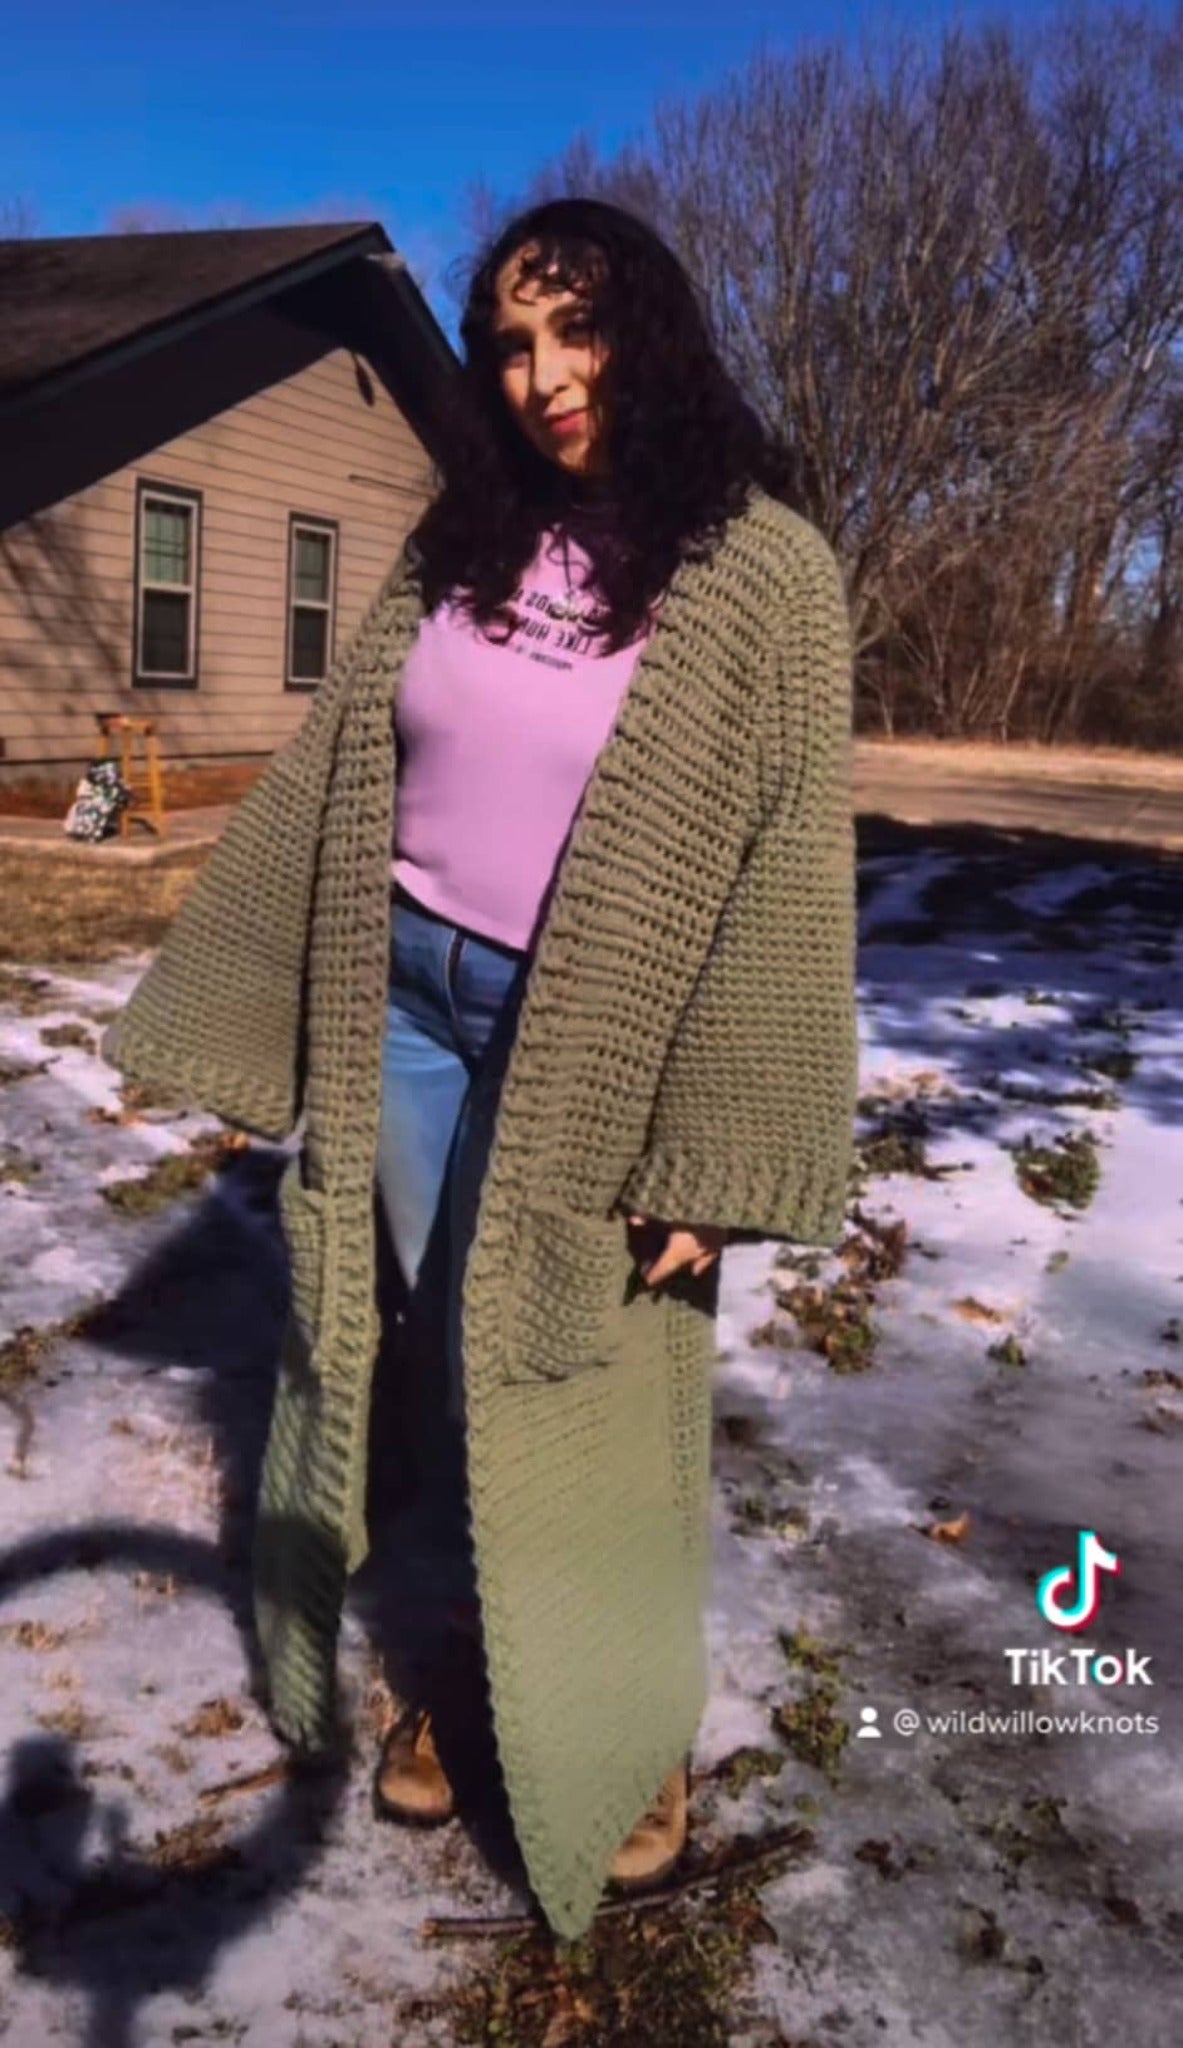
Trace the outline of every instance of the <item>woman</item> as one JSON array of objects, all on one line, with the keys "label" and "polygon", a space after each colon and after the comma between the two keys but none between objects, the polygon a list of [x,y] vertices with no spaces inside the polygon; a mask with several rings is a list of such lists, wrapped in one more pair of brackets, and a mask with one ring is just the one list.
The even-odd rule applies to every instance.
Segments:
[{"label": "woman", "polygon": [[[227,1120],[279,1140],[304,1116],[302,1148],[280,1186],[293,1283],[255,1536],[256,1604],[277,1730],[307,1752],[333,1741],[335,1644],[346,1577],[366,1555],[364,1488],[373,1363],[382,1318],[375,1291],[376,1228],[388,1230],[413,1294],[410,1322],[436,1359],[438,1403],[420,1438],[419,1544],[433,1544],[447,1621],[461,1631],[478,1617],[501,1768],[530,1883],[558,1935],[583,1933],[607,1880],[649,1882],[673,1862],[686,1835],[687,1759],[707,1693],[702,1618],[708,1550],[710,1379],[720,1246],[735,1234],[832,1244],[841,1233],[856,1093],[849,621],[832,550],[782,499],[785,463],[721,367],[685,272],[646,225],[598,201],[563,200],[526,213],[501,234],[474,276],[465,313],[456,441],[435,499],[302,727],[240,807],[108,1040],[109,1055],[130,1075],[182,1085]],[[378,1793],[390,1814],[445,1818],[453,1799],[422,1705],[412,1701],[385,1744]]]}]

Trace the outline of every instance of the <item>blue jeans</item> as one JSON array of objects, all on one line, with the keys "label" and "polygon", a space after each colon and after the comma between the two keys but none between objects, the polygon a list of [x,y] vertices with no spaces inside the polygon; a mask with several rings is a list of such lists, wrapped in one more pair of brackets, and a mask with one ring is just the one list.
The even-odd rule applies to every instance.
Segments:
[{"label": "blue jeans", "polygon": [[471,1605],[476,1595],[467,1512],[460,1302],[465,1259],[472,1238],[497,1103],[531,955],[493,943],[429,911],[398,890],[392,894],[390,964],[377,1178],[392,1245],[408,1289],[404,1342],[415,1351],[415,1451],[420,1487],[401,1528],[402,1564],[411,1592],[427,1606]]}]

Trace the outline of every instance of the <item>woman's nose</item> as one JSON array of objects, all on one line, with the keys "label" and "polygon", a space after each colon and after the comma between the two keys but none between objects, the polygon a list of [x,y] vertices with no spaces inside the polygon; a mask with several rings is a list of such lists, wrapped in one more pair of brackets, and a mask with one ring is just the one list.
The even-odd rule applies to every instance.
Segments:
[{"label": "woman's nose", "polygon": [[536,394],[544,401],[549,401],[555,393],[564,389],[568,381],[567,371],[561,353],[543,345],[536,350],[533,360],[533,381]]}]

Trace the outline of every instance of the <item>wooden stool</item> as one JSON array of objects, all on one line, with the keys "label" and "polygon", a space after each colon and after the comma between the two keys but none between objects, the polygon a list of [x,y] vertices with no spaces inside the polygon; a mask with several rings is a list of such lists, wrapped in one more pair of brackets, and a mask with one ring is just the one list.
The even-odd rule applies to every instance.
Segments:
[{"label": "wooden stool", "polygon": [[[140,821],[161,837],[166,832],[158,738],[154,720],[113,713],[96,713],[102,735],[102,757],[111,757],[113,736],[118,738],[120,772],[133,800],[119,815],[119,837],[127,837],[132,820]],[[137,742],[142,756],[142,768],[137,769]]]}]

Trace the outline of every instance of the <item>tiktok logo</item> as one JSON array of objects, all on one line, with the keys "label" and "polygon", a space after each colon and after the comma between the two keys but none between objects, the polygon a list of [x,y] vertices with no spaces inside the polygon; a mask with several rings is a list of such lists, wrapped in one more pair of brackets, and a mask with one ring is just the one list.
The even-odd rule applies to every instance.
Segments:
[{"label": "tiktok logo", "polygon": [[[1100,1573],[1105,1572],[1119,1574],[1121,1567],[1117,1555],[1105,1549],[1093,1530],[1079,1531],[1075,1574],[1071,1565],[1052,1568],[1040,1578],[1036,1592],[1037,1605],[1044,1619],[1060,1630],[1075,1631],[1085,1627],[1093,1620],[1100,1602]],[[1074,1589],[1075,1599],[1069,1598]]]}]

